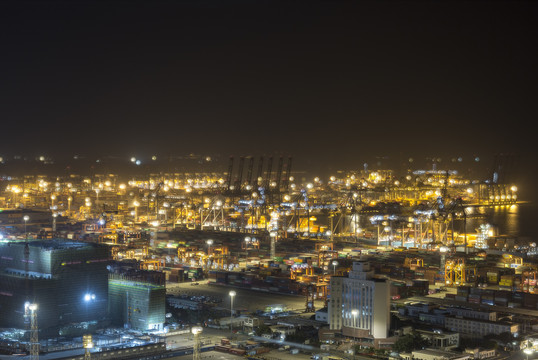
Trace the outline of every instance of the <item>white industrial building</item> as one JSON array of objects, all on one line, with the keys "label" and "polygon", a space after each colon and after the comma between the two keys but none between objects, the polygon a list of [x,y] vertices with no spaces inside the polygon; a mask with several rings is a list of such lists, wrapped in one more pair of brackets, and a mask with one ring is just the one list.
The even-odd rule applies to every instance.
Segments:
[{"label": "white industrial building", "polygon": [[331,278],[330,300],[328,308],[328,313],[330,329],[334,331],[341,331],[344,336],[352,337],[359,345],[378,347],[379,340],[388,338],[390,323],[390,283],[384,279],[377,279],[373,277],[373,271],[370,267],[370,263],[366,261],[356,261],[353,265],[348,277],[336,276]]}]

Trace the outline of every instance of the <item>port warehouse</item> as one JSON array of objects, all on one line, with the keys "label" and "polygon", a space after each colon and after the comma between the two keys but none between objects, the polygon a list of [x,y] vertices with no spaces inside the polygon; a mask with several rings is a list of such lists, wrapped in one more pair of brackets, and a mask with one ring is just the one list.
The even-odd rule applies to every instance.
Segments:
[{"label": "port warehouse", "polygon": [[108,312],[108,276],[107,263],[109,259],[108,248],[96,244],[54,240],[28,242],[29,255],[25,256],[25,242],[13,242],[0,244],[0,311],[3,315],[0,320],[0,327],[24,328],[24,304],[29,301],[38,304],[40,332],[42,336],[55,335],[63,328],[71,324],[106,319]]},{"label": "port warehouse", "polygon": [[[178,350],[168,351],[167,352],[165,343],[159,343],[155,344],[149,344],[132,347],[122,347],[105,348],[100,352],[91,352],[91,358],[99,360],[110,359],[112,360],[117,359],[142,360],[159,359],[163,359],[192,354],[193,350],[192,347]],[[79,355],[75,356],[70,356],[62,358],[57,358],[57,360],[83,360],[85,359],[84,355]],[[216,346],[209,346],[200,348],[200,352],[214,351]]]},{"label": "port warehouse", "polygon": [[109,249],[106,245],[76,242],[60,239],[42,241],[28,241],[29,255],[25,257],[25,242],[0,243],[0,312],[5,315],[0,318],[0,327],[13,328],[24,328],[24,303],[28,301],[38,304],[39,328],[40,337],[79,336],[84,329],[81,325],[103,326],[111,323],[122,326],[126,324],[131,328],[137,330],[160,330],[165,319],[165,297],[164,274],[155,272],[135,270],[131,271],[111,265]]}]

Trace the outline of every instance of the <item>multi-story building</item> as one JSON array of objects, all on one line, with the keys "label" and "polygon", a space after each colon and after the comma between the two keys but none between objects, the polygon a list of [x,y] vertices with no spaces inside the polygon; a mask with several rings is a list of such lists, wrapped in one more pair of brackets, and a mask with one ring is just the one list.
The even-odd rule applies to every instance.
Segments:
[{"label": "multi-story building", "polygon": [[40,336],[74,335],[82,329],[106,320],[108,312],[108,271],[106,267],[109,260],[109,251],[107,246],[90,243],[73,242],[68,240],[54,239],[55,240],[37,241],[23,242],[9,242],[0,244],[0,315],[0,327],[25,328],[25,302],[37,304],[37,311]]},{"label": "multi-story building", "polygon": [[493,321],[493,322],[497,320],[497,313],[494,311],[483,311],[464,308],[456,307],[447,307],[445,310],[451,315],[472,319],[487,321]]},{"label": "multi-story building", "polygon": [[341,331],[343,335],[354,338],[357,343],[367,346],[376,346],[376,340],[388,338],[390,323],[390,285],[387,280],[374,278],[370,263],[366,261],[356,261],[353,265],[348,277],[336,276],[331,277],[331,285],[329,309],[329,321],[330,329],[334,331]]},{"label": "multi-story building", "polygon": [[158,331],[163,330],[165,321],[166,294],[164,273],[153,271],[148,271],[139,270],[135,271],[121,272],[116,271],[109,274],[109,295],[110,317],[113,323],[117,325],[141,331]]}]

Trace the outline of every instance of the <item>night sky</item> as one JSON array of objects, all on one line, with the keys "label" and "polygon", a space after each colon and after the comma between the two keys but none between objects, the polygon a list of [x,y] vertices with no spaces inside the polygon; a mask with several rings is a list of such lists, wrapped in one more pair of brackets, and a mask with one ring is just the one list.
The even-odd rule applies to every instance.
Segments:
[{"label": "night sky", "polygon": [[530,156],[536,154],[536,132],[531,128],[537,118],[537,32],[538,4],[534,1],[260,1],[1,1],[0,6],[0,113],[2,128],[0,152],[4,157],[16,154],[62,156],[81,154],[85,156],[115,155],[120,157],[199,153],[227,156],[278,154],[294,156],[296,166],[360,168],[365,160],[381,156],[397,159],[440,157],[447,160],[454,157],[490,159],[496,153],[515,153],[529,166],[537,167]]}]

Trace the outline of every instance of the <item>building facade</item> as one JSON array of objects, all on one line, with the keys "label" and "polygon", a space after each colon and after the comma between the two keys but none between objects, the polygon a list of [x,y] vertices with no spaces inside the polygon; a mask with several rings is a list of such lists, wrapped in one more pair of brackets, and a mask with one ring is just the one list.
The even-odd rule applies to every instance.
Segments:
[{"label": "building facade", "polygon": [[40,241],[29,241],[27,248],[25,242],[10,242],[0,244],[0,314],[0,327],[26,328],[24,317],[25,310],[24,304],[28,302],[37,304],[37,311],[40,336],[77,335],[77,329],[87,328],[93,324],[106,321],[108,313],[108,271],[106,267],[109,260],[109,247],[91,243],[72,242],[68,240],[55,239]]},{"label": "building facade", "polygon": [[348,277],[331,277],[330,300],[328,310],[330,330],[340,330],[343,335],[352,337],[362,344],[369,346],[374,346],[374,339],[387,339],[390,326],[390,286],[387,280],[374,278],[370,263],[366,261],[356,261],[353,265]]},{"label": "building facade", "polygon": [[113,323],[119,326],[141,331],[160,331],[164,329],[165,317],[166,295],[165,284],[138,277],[133,277],[122,275],[110,274],[109,281],[109,295],[110,317]]},{"label": "building facade", "polygon": [[445,327],[451,331],[458,332],[463,335],[469,337],[480,338],[490,334],[498,335],[507,332],[513,335],[517,334],[519,331],[519,325],[514,323],[499,321],[495,322],[491,321],[485,321],[474,319],[470,319],[452,316],[447,316],[445,319]]}]

